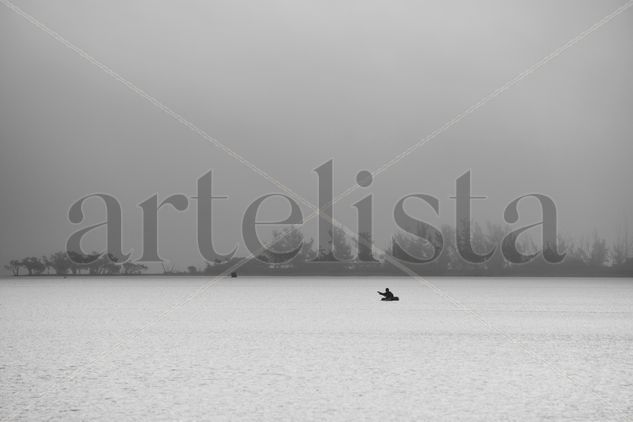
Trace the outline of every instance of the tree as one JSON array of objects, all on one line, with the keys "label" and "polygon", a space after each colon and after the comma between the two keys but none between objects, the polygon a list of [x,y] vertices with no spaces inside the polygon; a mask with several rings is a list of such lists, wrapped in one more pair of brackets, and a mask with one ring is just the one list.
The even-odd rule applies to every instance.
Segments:
[{"label": "tree", "polygon": [[21,264],[27,271],[29,276],[34,275],[38,275],[42,273],[46,268],[44,264],[39,258],[35,257],[28,257],[21,260]]},{"label": "tree", "polygon": [[102,254],[95,252],[90,254],[86,254],[79,252],[68,250],[67,255],[70,261],[70,269],[73,275],[80,274],[83,270],[87,270],[92,275],[94,271],[93,263],[94,264],[101,258]]},{"label": "tree", "polygon": [[608,257],[608,249],[605,240],[598,237],[597,233],[594,233],[594,237],[593,242],[591,248],[590,260],[589,261],[592,266],[600,266],[604,265]]},{"label": "tree", "polygon": [[373,255],[373,241],[372,236],[370,232],[361,232],[356,240],[356,244],[358,253],[358,260],[364,262],[377,262]]},{"label": "tree", "polygon": [[352,245],[344,230],[338,227],[333,227],[334,229],[328,232],[330,238],[328,242],[331,246],[329,251],[324,248],[320,248],[317,254],[317,261],[326,261],[333,262],[337,260],[350,260],[353,256],[352,249]]},{"label": "tree", "polygon": [[187,269],[190,274],[197,274],[198,272],[197,268],[194,266],[188,266]]},{"label": "tree", "polygon": [[627,259],[627,253],[626,248],[624,244],[616,240],[612,246],[611,251],[611,257],[613,265],[621,265],[625,263]]},{"label": "tree", "polygon": [[612,246],[611,253],[611,257],[613,265],[621,265],[625,263],[629,257],[630,252],[633,248],[629,240],[628,231],[628,227],[625,227],[623,231],[614,242]]},{"label": "tree", "polygon": [[[470,262],[463,257],[461,251],[464,251],[468,249],[468,239],[470,239],[470,246],[475,253],[482,254],[488,252],[488,242],[479,224],[475,222],[471,222],[471,224],[460,224],[456,229],[456,247],[457,251],[456,258],[456,268],[460,270],[460,272],[465,273],[479,270],[486,264],[479,264]],[[470,225],[470,233],[466,230]]]},{"label": "tree", "polygon": [[344,230],[338,227],[333,227],[332,239],[334,256],[340,260],[348,260],[353,257],[352,250],[352,246],[347,235]]},{"label": "tree", "polygon": [[168,267],[166,267],[164,263],[161,263],[161,265],[163,269],[163,274],[168,275],[174,274],[176,273],[175,264],[173,264]]},{"label": "tree", "polygon": [[427,250],[424,240],[414,235],[407,233],[399,232],[394,235],[392,245],[392,252],[394,257],[403,260],[409,261],[413,259],[425,259],[430,257]]},{"label": "tree", "polygon": [[141,274],[144,270],[147,270],[147,266],[144,265],[131,262],[126,262],[122,264],[123,273],[127,275],[137,275]]},{"label": "tree", "polygon": [[273,230],[272,234],[273,238],[273,243],[269,246],[269,250],[275,254],[264,252],[263,255],[263,261],[275,264],[285,263],[291,260],[299,259],[303,248],[293,257],[294,252],[304,240],[304,235],[299,229],[294,226],[292,226],[281,231],[277,230]]},{"label": "tree", "polygon": [[22,266],[22,263],[18,260],[11,260],[8,264],[4,266],[5,269],[10,272],[15,276],[19,276],[20,274],[20,270]]},{"label": "tree", "polygon": [[102,268],[101,274],[108,275],[120,274],[121,270],[121,265],[118,264],[110,261],[105,263],[104,264]]},{"label": "tree", "polygon": [[117,263],[118,259],[114,255],[107,253],[99,255],[97,252],[93,252],[92,256],[100,256],[95,260],[86,265],[91,275],[108,275],[119,274],[121,270],[121,265]]},{"label": "tree", "polygon": [[429,264],[433,263],[433,272],[441,268],[447,268],[446,262],[443,261],[444,267],[439,262],[442,255],[440,249],[443,249],[443,234],[439,231],[437,231],[424,224],[418,224],[415,228],[415,234],[399,232],[394,237],[394,241],[392,245],[393,256],[402,260],[409,262],[416,262]]},{"label": "tree", "polygon": [[47,258],[45,262],[48,267],[53,269],[57,275],[63,275],[68,273],[71,268],[72,264],[66,252],[59,251],[52,254]]},{"label": "tree", "polygon": [[487,225],[486,246],[486,252],[496,248],[495,252],[491,258],[487,263],[487,267],[490,272],[497,274],[502,272],[506,268],[507,264],[501,249],[502,242],[508,232],[508,228],[497,224],[492,224],[488,222]]},{"label": "tree", "polygon": [[488,249],[489,241],[480,225],[476,221],[472,225],[472,239],[471,239],[473,250],[474,251],[479,254],[484,254],[489,252],[489,247]]},{"label": "tree", "polygon": [[447,224],[441,225],[441,231],[444,243],[443,245],[443,249],[437,261],[440,271],[445,272],[459,267],[459,259],[456,247],[456,236],[455,229],[451,226]]},{"label": "tree", "polygon": [[576,264],[587,264],[590,260],[590,256],[586,249],[581,242],[574,242],[570,241],[569,243],[567,257],[568,262],[572,262]]},{"label": "tree", "polygon": [[303,247],[300,253],[299,252],[299,257],[300,261],[298,259],[298,262],[307,262],[309,260],[316,258],[317,254],[313,247],[314,243],[314,239],[312,237],[309,241],[305,241],[305,238],[304,240]]},{"label": "tree", "polygon": [[[314,258],[316,254],[312,247],[314,240],[306,241],[304,235],[299,228],[292,226],[281,231],[277,230],[273,230],[272,234],[274,243],[270,245],[269,249],[279,255],[275,255],[264,253],[257,258],[263,262],[276,263],[283,263],[291,261],[293,266],[303,263]],[[303,244],[300,250],[294,257],[290,257],[300,244]]]},{"label": "tree", "polygon": [[44,254],[41,259],[41,260],[43,264],[47,275],[50,275],[50,272],[52,268],[52,264],[49,260]]}]

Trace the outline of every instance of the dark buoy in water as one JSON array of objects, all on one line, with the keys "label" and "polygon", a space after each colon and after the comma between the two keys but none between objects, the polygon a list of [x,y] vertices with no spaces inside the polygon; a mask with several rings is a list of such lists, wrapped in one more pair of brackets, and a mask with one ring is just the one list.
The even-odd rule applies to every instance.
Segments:
[{"label": "dark buoy in water", "polygon": [[230,278],[237,278],[237,272],[233,271],[235,272],[231,272],[230,276],[232,277]]}]

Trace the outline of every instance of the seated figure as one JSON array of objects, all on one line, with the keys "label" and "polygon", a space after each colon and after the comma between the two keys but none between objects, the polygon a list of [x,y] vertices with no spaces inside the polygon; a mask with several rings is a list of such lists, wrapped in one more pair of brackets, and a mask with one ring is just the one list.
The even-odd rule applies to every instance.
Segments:
[{"label": "seated figure", "polygon": [[399,299],[398,297],[394,296],[392,292],[388,289],[390,288],[386,288],[384,293],[379,291],[376,293],[378,293],[383,296],[382,301],[398,301]]}]

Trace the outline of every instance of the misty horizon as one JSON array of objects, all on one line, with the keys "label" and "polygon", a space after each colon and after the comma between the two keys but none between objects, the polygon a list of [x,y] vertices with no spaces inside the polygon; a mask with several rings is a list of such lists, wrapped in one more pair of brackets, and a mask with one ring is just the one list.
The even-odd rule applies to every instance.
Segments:
[{"label": "misty horizon", "polygon": [[[186,9],[163,3],[54,6],[25,0],[19,6],[165,104],[313,204],[318,203],[315,168],[331,158],[334,163],[334,197],[355,184],[358,171],[374,171],[616,8],[618,1],[545,3],[488,1],[473,5],[467,2],[430,2],[420,5],[377,1],[339,5],[277,1],[263,6],[237,2],[195,3]],[[247,205],[262,195],[283,191],[171,118],[5,7],[0,14],[2,65],[0,108],[0,185],[2,192],[0,262],[26,256],[39,256],[63,249],[67,238],[78,228],[103,221],[104,207],[97,199],[85,202],[85,222],[78,226],[68,221],[68,208],[81,197],[99,192],[115,195],[123,207],[123,247],[138,258],[143,244],[140,202],[157,193],[159,202],[178,192],[194,197],[197,177],[212,169],[215,193],[229,197],[216,205],[213,227],[218,250],[246,254],[239,226]],[[371,192],[374,199],[374,243],[383,250],[398,228],[392,223],[393,205],[406,194],[423,193],[439,198],[440,216],[424,205],[410,204],[409,213],[436,226],[454,223],[455,179],[470,169],[474,196],[485,195],[488,199],[472,201],[473,220],[502,224],[505,205],[521,195],[538,192],[549,196],[557,203],[559,234],[584,242],[596,233],[613,243],[628,227],[633,206],[629,184],[632,179],[633,95],[628,87],[633,55],[627,44],[632,35],[631,14],[624,13],[375,178],[372,186],[357,190],[334,206],[334,217],[353,230],[356,225],[355,203]],[[192,206],[182,212],[165,208],[160,212],[160,253],[168,262],[182,268],[196,263],[195,214]],[[527,199],[521,206],[517,228],[540,220],[539,207]],[[262,208],[261,219],[278,220],[287,214],[286,203],[272,200]],[[85,251],[104,250],[105,233],[97,230],[86,239]],[[303,226],[307,238],[317,238],[315,219]],[[299,203],[305,216],[312,210]]]},{"label": "misty horizon", "polygon": [[80,1],[0,0],[0,420],[126,420],[527,421],[633,421],[633,110],[633,0],[347,0]]}]

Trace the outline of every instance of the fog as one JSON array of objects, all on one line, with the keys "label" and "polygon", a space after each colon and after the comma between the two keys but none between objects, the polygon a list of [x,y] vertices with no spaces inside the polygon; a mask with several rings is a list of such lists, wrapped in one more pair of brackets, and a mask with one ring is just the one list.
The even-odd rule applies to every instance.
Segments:
[{"label": "fog", "polygon": [[[622,5],[622,1],[404,1],[193,1],[184,3],[161,1],[14,1],[16,5],[178,113],[241,156],[316,205],[317,179],[314,169],[331,158],[334,162],[334,196],[354,185],[359,170],[374,170]],[[246,207],[261,195],[281,190],[166,114],[2,4],[0,7],[0,261],[63,250],[67,237],[77,229],[104,220],[104,205],[94,198],[85,204],[86,221],[77,226],[66,218],[72,202],[97,191],[117,196],[123,208],[123,248],[139,258],[142,246],[141,202],[157,192],[161,200],[174,193],[196,196],[196,178],[213,169],[214,194],[229,197],[214,203],[214,241],[222,254],[239,244],[239,254],[246,254],[239,226]],[[409,212],[434,224],[454,222],[455,179],[470,169],[474,194],[488,198],[472,202],[474,220],[502,222],[504,206],[522,194],[537,192],[551,196],[557,204],[560,231],[578,239],[596,232],[610,240],[623,231],[632,212],[633,96],[630,74],[633,64],[633,9],[629,9],[516,85],[376,177],[371,187],[359,189],[335,205],[335,218],[354,229],[356,222],[354,203],[371,193],[374,201],[374,239],[383,248],[394,230],[393,205],[407,193],[428,193],[440,199],[440,217],[428,207],[413,205]],[[180,268],[203,263],[196,247],[195,200],[184,213],[164,207],[160,214],[160,255]],[[268,202],[261,217],[282,220],[289,210],[282,200]],[[538,221],[538,207],[526,200],[520,226]],[[85,249],[105,249],[105,231],[97,231],[86,239]],[[317,236],[314,219],[304,227],[307,237]]]}]

